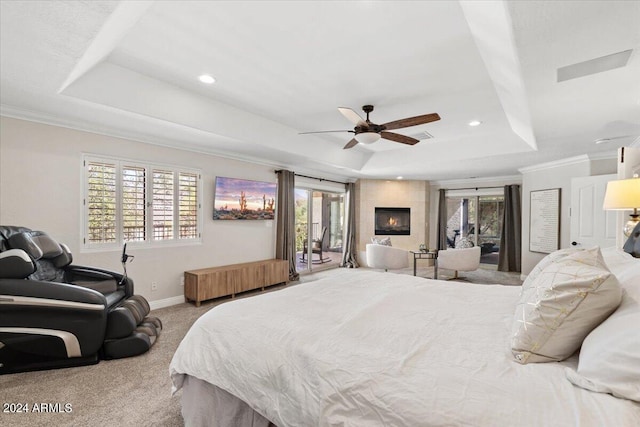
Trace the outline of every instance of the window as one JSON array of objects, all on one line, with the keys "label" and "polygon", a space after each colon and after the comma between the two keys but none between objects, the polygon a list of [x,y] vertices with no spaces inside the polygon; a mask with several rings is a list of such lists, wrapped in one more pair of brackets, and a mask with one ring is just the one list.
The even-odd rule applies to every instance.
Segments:
[{"label": "window", "polygon": [[153,170],[153,238],[157,240],[168,240],[173,238],[174,206],[174,172],[165,170]]},{"label": "window", "polygon": [[146,200],[145,187],[146,189],[146,169],[143,167],[127,166],[123,166],[122,171],[122,203],[123,235],[124,241],[146,241],[146,220],[145,216]]},{"label": "window", "polygon": [[85,185],[84,200],[84,247],[91,248],[117,247],[125,242],[138,242],[150,244],[154,242],[176,242],[197,241],[200,237],[201,217],[200,213],[201,175],[199,171],[120,160],[85,156],[84,162]]}]

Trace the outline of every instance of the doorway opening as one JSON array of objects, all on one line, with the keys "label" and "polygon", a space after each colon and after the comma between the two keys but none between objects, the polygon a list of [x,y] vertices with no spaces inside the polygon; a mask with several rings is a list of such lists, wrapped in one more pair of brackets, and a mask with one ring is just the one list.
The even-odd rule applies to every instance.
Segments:
[{"label": "doorway opening", "polygon": [[297,270],[301,273],[316,271],[338,267],[341,261],[343,248],[344,204],[344,194],[313,189],[301,188],[295,188],[295,207],[296,257]]},{"label": "doorway opening", "polygon": [[470,243],[481,248],[481,263],[497,265],[498,261],[504,208],[504,195],[488,195],[486,196],[447,196],[447,246],[453,248]]}]

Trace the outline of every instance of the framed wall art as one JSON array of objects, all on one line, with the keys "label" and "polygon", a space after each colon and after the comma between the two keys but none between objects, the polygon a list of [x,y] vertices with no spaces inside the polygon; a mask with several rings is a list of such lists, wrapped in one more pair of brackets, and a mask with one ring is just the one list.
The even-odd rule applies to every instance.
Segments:
[{"label": "framed wall art", "polygon": [[551,189],[539,190],[530,192],[530,211],[529,234],[529,249],[531,252],[550,253],[559,249],[560,243],[560,208],[561,188]]}]

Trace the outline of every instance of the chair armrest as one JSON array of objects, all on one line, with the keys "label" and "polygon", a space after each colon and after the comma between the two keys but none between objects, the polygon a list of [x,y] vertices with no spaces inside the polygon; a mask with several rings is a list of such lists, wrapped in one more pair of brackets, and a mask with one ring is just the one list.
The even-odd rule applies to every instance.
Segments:
[{"label": "chair armrest", "polygon": [[400,248],[389,246],[374,244],[366,244],[366,255],[367,265],[372,268],[396,269],[408,267],[409,265],[408,251]]},{"label": "chair armrest", "polygon": [[125,291],[125,296],[130,298],[134,293],[134,283],[131,278],[127,277],[123,284],[122,282],[124,275],[108,270],[92,267],[82,266],[73,264],[65,267],[65,274],[71,275],[68,277],[81,276],[87,277],[91,274],[100,275],[107,275],[115,279],[118,284],[118,287],[123,286]]},{"label": "chair armrest", "polygon": [[0,295],[5,297],[10,296],[35,298],[64,301],[96,305],[107,306],[106,299],[104,295],[96,291],[64,283],[17,279],[0,279]]},{"label": "chair armrest", "polygon": [[[24,346],[29,346],[30,340],[24,340],[25,335],[33,334],[38,335],[45,331],[62,331],[69,336],[74,336],[73,340],[80,349],[80,353],[73,352],[73,356],[84,356],[95,354],[102,346],[107,324],[107,302],[105,296],[93,290],[62,283],[15,279],[0,279],[0,335],[5,345],[20,349]],[[28,352],[40,353],[41,349],[29,348]]]},{"label": "chair armrest", "polygon": [[94,269],[89,269],[81,267],[76,267],[69,269],[65,269],[64,279],[63,282],[96,290],[105,295],[117,291],[119,284],[117,280],[112,274],[108,274]]},{"label": "chair armrest", "polygon": [[464,271],[471,271],[477,269],[479,266],[481,251],[479,245],[471,248],[452,249],[442,250],[438,252],[437,262],[439,268]]}]

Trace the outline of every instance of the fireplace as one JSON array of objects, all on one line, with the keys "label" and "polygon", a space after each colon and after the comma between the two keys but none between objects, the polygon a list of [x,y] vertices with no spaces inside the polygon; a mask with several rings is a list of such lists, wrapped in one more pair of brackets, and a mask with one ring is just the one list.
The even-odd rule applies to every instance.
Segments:
[{"label": "fireplace", "polygon": [[410,208],[379,207],[375,207],[375,235],[410,235]]}]

